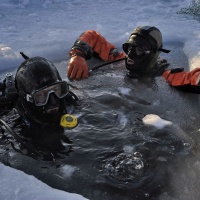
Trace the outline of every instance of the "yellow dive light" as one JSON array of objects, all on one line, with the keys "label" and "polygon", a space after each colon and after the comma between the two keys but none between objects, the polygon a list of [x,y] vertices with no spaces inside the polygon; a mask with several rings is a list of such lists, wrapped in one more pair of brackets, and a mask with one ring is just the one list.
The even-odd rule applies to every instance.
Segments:
[{"label": "yellow dive light", "polygon": [[66,114],[62,116],[60,121],[60,125],[64,128],[75,128],[77,126],[78,122],[76,117],[72,115],[68,114]]}]

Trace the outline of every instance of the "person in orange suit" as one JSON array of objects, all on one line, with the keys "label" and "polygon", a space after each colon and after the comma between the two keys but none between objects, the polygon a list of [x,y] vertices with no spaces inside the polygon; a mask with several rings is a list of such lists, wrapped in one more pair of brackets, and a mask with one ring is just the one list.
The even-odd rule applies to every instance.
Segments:
[{"label": "person in orange suit", "polygon": [[122,45],[124,52],[119,52],[117,48],[103,37],[101,34],[96,31],[92,30],[88,30],[81,34],[77,39],[74,44],[69,53],[70,57],[69,65],[67,70],[67,74],[70,79],[80,80],[88,77],[89,71],[87,60],[93,56],[97,54],[103,61],[112,61],[124,58],[129,77],[138,78],[145,75],[149,76],[162,75],[170,85],[175,87],[184,91],[198,93],[198,87],[199,79],[200,69],[196,69],[190,72],[186,72],[181,68],[172,69],[166,70],[169,64],[165,59],[159,58],[160,52],[169,53],[170,51],[162,48],[163,45],[162,40],[162,35],[159,29],[155,27],[149,26],[140,26],[135,29],[131,34],[128,41]]}]

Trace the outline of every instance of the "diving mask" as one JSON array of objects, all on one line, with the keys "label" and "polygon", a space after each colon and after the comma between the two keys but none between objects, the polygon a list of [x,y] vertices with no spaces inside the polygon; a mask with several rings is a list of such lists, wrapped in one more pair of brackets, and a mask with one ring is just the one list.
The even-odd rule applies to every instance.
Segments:
[{"label": "diving mask", "polygon": [[61,82],[57,82],[48,86],[46,86],[37,90],[30,94],[26,94],[26,100],[29,102],[35,103],[36,106],[43,106],[47,104],[50,94],[53,93],[60,99],[61,99],[66,96],[69,92],[69,87],[68,83],[64,81],[59,81]]}]

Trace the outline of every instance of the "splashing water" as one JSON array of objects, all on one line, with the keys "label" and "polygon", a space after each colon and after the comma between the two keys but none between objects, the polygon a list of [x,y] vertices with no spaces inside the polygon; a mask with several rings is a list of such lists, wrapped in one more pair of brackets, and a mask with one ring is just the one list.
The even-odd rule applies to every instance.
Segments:
[{"label": "splashing water", "polygon": [[120,182],[132,182],[136,177],[141,176],[142,173],[144,168],[144,162],[142,156],[139,152],[135,152],[132,154],[120,153],[120,154],[107,160],[105,165],[104,166],[105,169],[109,175],[111,177]]}]

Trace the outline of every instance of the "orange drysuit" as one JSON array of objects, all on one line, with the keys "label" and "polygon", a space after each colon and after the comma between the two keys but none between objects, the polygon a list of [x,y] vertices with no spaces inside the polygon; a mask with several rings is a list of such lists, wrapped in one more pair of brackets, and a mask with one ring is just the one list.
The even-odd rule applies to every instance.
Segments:
[{"label": "orange drysuit", "polygon": [[182,71],[182,72],[173,73],[173,70],[169,70],[165,71],[162,75],[170,85],[187,92],[198,93],[200,93],[200,87],[199,83],[200,77],[200,68],[197,68],[189,72]]}]

